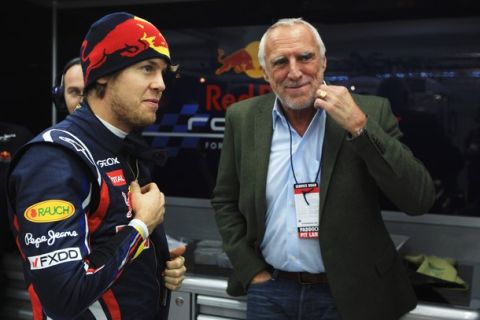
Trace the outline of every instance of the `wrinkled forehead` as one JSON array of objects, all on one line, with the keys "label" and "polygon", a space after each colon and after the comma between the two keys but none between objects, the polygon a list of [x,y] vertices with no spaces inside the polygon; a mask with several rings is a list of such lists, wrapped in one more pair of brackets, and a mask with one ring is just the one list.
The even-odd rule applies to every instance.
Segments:
[{"label": "wrinkled forehead", "polygon": [[312,52],[319,53],[320,49],[313,33],[306,26],[299,24],[295,24],[293,25],[286,25],[279,26],[271,30],[266,40],[265,49],[266,56],[271,58],[272,55],[297,54],[303,52]]}]

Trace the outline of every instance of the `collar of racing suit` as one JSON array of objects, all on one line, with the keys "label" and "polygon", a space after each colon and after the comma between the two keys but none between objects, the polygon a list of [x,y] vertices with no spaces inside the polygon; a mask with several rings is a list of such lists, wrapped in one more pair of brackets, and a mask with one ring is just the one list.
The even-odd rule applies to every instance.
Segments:
[{"label": "collar of racing suit", "polygon": [[83,100],[82,107],[78,109],[69,117],[76,118],[81,121],[93,117],[96,121],[89,121],[89,124],[94,124],[96,128],[93,128],[96,135],[101,131],[105,133],[99,136],[109,141],[97,141],[112,151],[131,155],[138,159],[154,165],[155,166],[164,166],[168,157],[167,150],[163,149],[158,149],[150,147],[142,134],[143,128],[134,130],[127,135],[124,140],[113,134],[102,124],[98,118],[96,118],[87,102]]}]

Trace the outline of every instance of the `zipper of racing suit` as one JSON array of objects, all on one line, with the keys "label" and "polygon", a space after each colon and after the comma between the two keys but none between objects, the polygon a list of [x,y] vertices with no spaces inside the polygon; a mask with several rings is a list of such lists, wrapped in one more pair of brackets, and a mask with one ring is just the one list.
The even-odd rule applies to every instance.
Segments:
[{"label": "zipper of racing suit", "polygon": [[135,158],[135,165],[136,173],[133,169],[130,163],[131,157],[130,159],[130,155],[128,155],[127,162],[128,167],[130,170],[132,174],[133,180],[138,182],[139,172],[139,166],[138,159]]},{"label": "zipper of racing suit", "polygon": [[[166,306],[167,298],[167,290],[166,286],[165,288],[162,295],[161,285],[158,277],[155,277],[155,280],[157,284],[159,295],[159,299],[161,299],[160,304],[160,306]],[[152,250],[154,254],[155,267],[155,271],[157,274],[158,270],[158,263],[155,244],[153,243],[155,242],[151,241],[150,242],[152,245]],[[163,280],[163,275],[162,278]],[[158,307],[157,310],[158,312]]]},{"label": "zipper of racing suit", "polygon": [[[162,306],[166,306],[167,302],[168,290],[166,287],[163,291],[163,295],[161,289],[162,287],[157,276],[155,276],[155,280],[158,288],[159,295],[159,299],[162,299],[159,304]],[[133,169],[130,164],[130,154],[127,163],[130,170],[134,179],[138,181],[140,171],[139,168],[139,164],[138,159],[135,158],[135,163],[136,173]],[[150,241],[151,244],[154,257],[155,265],[155,275],[158,271],[158,263],[155,245],[154,241]],[[163,280],[163,275],[162,278]]]}]

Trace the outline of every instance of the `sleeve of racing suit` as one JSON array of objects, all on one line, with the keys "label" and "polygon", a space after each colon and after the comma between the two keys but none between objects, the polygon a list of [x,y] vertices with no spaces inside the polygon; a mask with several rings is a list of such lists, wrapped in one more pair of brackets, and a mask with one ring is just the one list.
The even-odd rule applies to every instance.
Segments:
[{"label": "sleeve of racing suit", "polygon": [[89,243],[89,230],[86,212],[91,190],[91,181],[88,169],[83,163],[67,150],[56,146],[39,144],[32,146],[23,156],[13,170],[9,180],[9,193],[13,212],[13,227],[19,249],[24,262],[23,266],[26,280],[33,288],[40,301],[43,311],[50,317],[56,319],[71,319],[77,316],[99,298],[111,285],[120,274],[127,263],[132,260],[143,240],[141,236],[135,228],[128,226],[96,247],[91,247]]}]

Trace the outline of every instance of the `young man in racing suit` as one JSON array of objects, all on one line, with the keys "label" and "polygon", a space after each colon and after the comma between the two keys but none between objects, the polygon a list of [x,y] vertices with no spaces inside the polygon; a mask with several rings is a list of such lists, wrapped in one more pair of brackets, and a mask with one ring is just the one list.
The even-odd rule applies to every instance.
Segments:
[{"label": "young man in racing suit", "polygon": [[159,101],[165,88],[162,74],[172,67],[167,43],[159,31],[149,22],[124,12],[107,15],[92,25],[82,44],[81,54],[85,85],[85,99],[81,106],[63,121],[36,137],[21,150],[13,161],[8,183],[11,224],[23,262],[23,267],[35,319],[168,319],[169,289],[179,288],[185,271],[183,256],[171,261],[163,226],[165,198],[155,183],[151,183],[149,165],[159,161],[162,155],[146,146],[139,133],[142,128],[155,122]]}]

